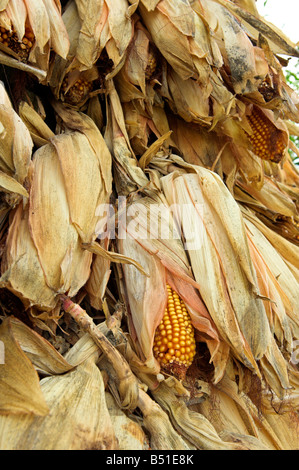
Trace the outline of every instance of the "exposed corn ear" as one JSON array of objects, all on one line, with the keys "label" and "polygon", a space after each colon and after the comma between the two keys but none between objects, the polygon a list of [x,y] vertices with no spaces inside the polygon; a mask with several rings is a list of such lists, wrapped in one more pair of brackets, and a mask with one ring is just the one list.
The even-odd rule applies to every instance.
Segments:
[{"label": "exposed corn ear", "polygon": [[187,310],[184,302],[174,290],[167,284],[167,304],[164,315],[155,333],[153,351],[156,358],[164,370],[180,377],[184,377],[187,370],[191,365],[195,356],[196,348],[194,332],[190,316]]},{"label": "exposed corn ear", "polygon": [[0,31],[0,44],[6,48],[8,48],[16,54],[19,59],[23,62],[27,61],[34,42],[34,35],[32,31],[28,30],[25,33],[25,34],[21,40],[19,40],[18,36],[15,30],[10,31],[1,26]]},{"label": "exposed corn ear", "polygon": [[254,153],[258,156],[263,159],[272,161],[276,163],[280,162],[282,160],[287,143],[285,139],[285,135],[283,131],[279,129],[270,121],[259,107],[254,106],[251,114],[247,116],[249,122],[252,130],[252,134],[249,137],[251,144],[252,144]]},{"label": "exposed corn ear", "polygon": [[[5,6],[1,8],[1,14],[5,15],[6,21],[1,23],[0,38],[0,48],[10,60],[8,64],[5,58],[0,55],[0,63],[6,63],[12,67],[19,68],[18,62],[27,64],[27,62],[37,67],[35,74],[41,82],[46,75],[40,74],[41,70],[47,74],[51,50],[66,60],[70,45],[69,37],[62,19],[60,2],[53,0],[34,0],[30,1],[24,0],[10,0]],[[22,68],[29,72],[29,68]]]}]

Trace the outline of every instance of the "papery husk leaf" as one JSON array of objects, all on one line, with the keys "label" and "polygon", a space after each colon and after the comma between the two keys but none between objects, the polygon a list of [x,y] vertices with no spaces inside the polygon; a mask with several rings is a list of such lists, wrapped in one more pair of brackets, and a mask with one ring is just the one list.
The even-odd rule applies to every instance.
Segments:
[{"label": "papery husk leaf", "polygon": [[255,245],[260,252],[270,272],[277,281],[282,293],[284,294],[284,302],[288,310],[288,316],[298,325],[298,305],[297,301],[299,293],[298,288],[299,290],[298,282],[287,265],[284,260],[263,234],[259,231],[256,226],[245,217],[244,221],[251,237]]},{"label": "papery husk leaf", "polygon": [[[146,27],[150,33],[155,44],[167,61],[181,76],[183,80],[196,75],[196,70],[189,49],[188,37],[180,31],[174,23],[175,18],[170,18],[163,13],[159,8],[159,6],[153,11],[149,11],[141,4],[139,4],[139,10]],[[185,22],[189,21],[189,35],[191,36],[194,25],[193,13],[189,5],[185,5],[185,7],[188,12]],[[180,7],[184,2],[179,2]]]},{"label": "papery husk leaf", "polygon": [[[161,1],[159,0],[141,0],[141,2],[150,12],[150,10],[154,10],[159,2]],[[133,0],[130,0],[131,4]]]},{"label": "papery husk leaf", "polygon": [[111,83],[109,95],[110,104],[108,122],[105,133],[105,139],[113,155],[114,165],[117,169],[114,174],[118,196],[126,195],[130,192],[147,185],[149,181],[143,171],[138,165],[137,159],[132,150],[126,128],[123,112],[119,98],[113,84]]},{"label": "papery husk leaf", "polygon": [[18,39],[21,40],[23,39],[25,32],[25,25],[27,14],[26,6],[25,5],[23,0],[10,0],[7,6],[6,11],[9,17],[10,18],[18,36]]},{"label": "papery husk leaf", "polygon": [[121,407],[133,410],[136,408],[138,399],[138,384],[137,379],[132,372],[125,359],[109,341],[101,330],[97,328],[91,317],[79,305],[74,303],[67,296],[62,296],[63,305],[63,309],[70,314],[83,330],[84,331],[89,333],[93,340],[100,349],[104,353],[102,363],[107,363],[106,369],[111,376],[112,385],[115,389],[117,395],[114,395]]},{"label": "papery husk leaf", "polygon": [[280,234],[276,232],[263,223],[256,215],[253,211],[248,209],[248,207],[242,207],[241,209],[245,217],[251,221],[268,240],[272,245],[275,249],[285,261],[292,270],[293,274],[299,264],[299,248]]},{"label": "papery husk leaf", "polygon": [[183,79],[176,71],[172,70],[167,75],[169,90],[172,100],[170,104],[174,112],[178,114],[187,122],[198,122],[208,126],[212,123],[212,118],[209,114],[209,97],[212,91],[212,85],[209,81],[209,77],[207,76],[205,81],[205,85],[203,86],[196,81],[189,79]]},{"label": "papery husk leaf", "polygon": [[[152,389],[157,387],[158,383],[157,377],[153,375],[151,369],[144,365],[133,350],[134,343],[130,344],[130,337],[121,330],[120,323],[122,316],[123,307],[120,305],[120,310],[116,309],[114,314],[104,322],[100,323],[97,327],[106,337],[113,341],[113,344],[128,363],[133,373],[144,383]],[[81,363],[97,352],[101,361],[102,353],[99,347],[88,333],[85,333],[65,355],[65,359],[74,366]]]},{"label": "papery husk leaf", "polygon": [[6,66],[18,69],[19,70],[32,74],[37,77],[40,82],[44,81],[47,75],[46,71],[41,69],[41,68],[25,63],[22,62],[12,57],[10,57],[4,53],[0,51],[0,63]]},{"label": "papery husk leaf", "polygon": [[[65,183],[61,169],[59,157],[53,144],[47,144],[36,151],[34,157],[34,169],[30,197],[30,203],[29,224],[33,242],[36,247],[42,268],[45,274],[47,284],[56,292],[67,291],[76,292],[88,279],[91,260],[91,254],[82,250],[76,227],[70,223],[70,207],[65,189]],[[69,152],[66,152],[67,144],[72,145],[72,137],[63,135],[55,138],[62,140],[66,159]],[[59,246],[55,241],[59,232]],[[85,140],[84,136],[79,137]]]},{"label": "papery husk leaf", "polygon": [[[165,269],[155,257],[148,253],[137,243],[133,237],[128,235],[123,239],[119,240],[119,250],[127,256],[134,256],[134,259],[142,265],[145,270],[149,273],[149,277],[142,275],[135,267],[128,265],[123,267],[124,274],[127,287],[127,295],[128,307],[131,317],[131,335],[134,341],[134,335],[138,340],[144,360],[150,362],[155,362],[152,350],[154,333],[161,319],[161,315],[165,309],[167,298]],[[156,371],[159,371],[159,365],[155,364]]]},{"label": "papery husk leaf", "polygon": [[0,365],[0,419],[2,419],[2,415],[18,415],[20,414],[32,416],[36,415],[41,416],[47,415],[49,410],[43,394],[40,387],[39,378],[32,364],[21,348],[15,336],[11,326],[10,319],[5,319],[0,326],[0,338],[3,345],[4,343],[4,363]]},{"label": "papery husk leaf", "polygon": [[35,42],[30,52],[29,57],[29,61],[38,64],[42,70],[46,70],[48,61],[49,47],[48,43],[51,37],[49,17],[44,3],[37,0],[24,0],[27,10],[29,21],[35,37]]},{"label": "papery husk leaf", "polygon": [[56,375],[65,373],[73,368],[55,348],[44,338],[32,329],[16,318],[11,316],[9,320],[12,333],[22,350],[30,360],[38,372],[44,375]]},{"label": "papery husk leaf", "polygon": [[10,416],[2,419],[0,426],[6,436],[3,440],[1,448],[12,450],[82,450],[95,449],[102,450],[117,449],[117,443],[106,403],[104,385],[101,373],[92,358],[64,375],[44,378],[40,382],[42,391],[50,410],[49,415],[43,418],[26,417],[18,420]]},{"label": "papery husk leaf", "polygon": [[[62,58],[66,59],[69,49],[70,45],[70,41],[68,36],[67,31],[61,17],[61,8],[60,4],[54,2],[56,1],[43,0],[44,5],[46,9],[48,15],[50,28],[51,42],[51,46],[55,52],[61,56]],[[58,4],[60,7],[59,9]]]},{"label": "papery husk leaf", "polygon": [[295,201],[283,191],[279,188],[278,184],[274,182],[269,178],[265,176],[263,185],[258,192],[256,188],[240,182],[239,185],[242,189],[246,193],[256,200],[251,202],[258,204],[259,203],[274,212],[276,212],[287,217],[298,217],[298,210]]},{"label": "papery husk leaf", "polygon": [[39,259],[38,254],[31,237],[28,224],[28,208],[24,210],[21,202],[15,212],[9,228],[6,244],[5,256],[2,260],[0,284],[1,287],[6,287],[22,300],[24,304],[27,308],[32,305],[36,305],[46,310],[52,310],[56,304],[56,293],[47,285]]},{"label": "papery husk leaf", "polygon": [[[148,280],[132,266],[124,266],[125,295],[128,303],[128,310],[131,315],[130,324],[131,334],[141,350],[142,358],[149,367],[153,367],[153,374],[155,371],[152,349],[154,333],[164,313],[167,298],[166,293],[166,281],[172,286],[184,300],[189,311],[194,327],[203,333],[204,341],[207,341],[215,366],[217,379],[222,375],[225,365],[225,357],[217,330],[204,304],[196,291],[199,286],[193,279],[184,248],[173,221],[173,217],[164,199],[158,196],[153,198],[147,197],[137,200],[135,204],[130,204],[126,217],[126,226],[121,211],[119,217],[118,247],[119,251],[127,256],[132,256],[149,271]],[[154,286],[159,285],[159,289]]]},{"label": "papery husk leaf", "polygon": [[108,21],[111,35],[114,40],[119,52],[120,56],[122,56],[128,46],[132,36],[132,28],[130,16],[128,14],[128,10],[129,6],[127,0],[105,0],[107,6],[109,10],[109,14]]},{"label": "papery husk leaf", "polygon": [[93,260],[91,268],[91,272],[88,280],[85,286],[85,288],[89,296],[90,302],[93,307],[98,310],[102,310],[103,300],[105,295],[107,284],[109,280],[111,272],[111,261],[106,259],[99,255],[96,255]]},{"label": "papery husk leaf", "polygon": [[[187,163],[211,168],[221,148],[220,140],[216,134],[208,132],[200,125],[187,123],[183,120],[170,116],[169,117],[170,128],[173,130],[172,138],[175,143],[177,148],[180,149],[184,159]],[[219,166],[218,164],[214,171],[218,171]]]},{"label": "papery husk leaf", "polygon": [[57,101],[53,101],[52,104],[55,110],[62,119],[70,134],[69,130],[77,132],[79,131],[86,136],[92,149],[96,155],[98,162],[102,178],[102,183],[98,189],[100,197],[102,198],[101,203],[105,203],[109,202],[109,198],[112,190],[112,178],[111,163],[112,159],[108,145],[102,134],[90,117],[80,112],[78,112],[70,108],[66,108],[63,104]]},{"label": "papery husk leaf", "polygon": [[268,424],[274,431],[280,444],[282,450],[298,450],[298,429],[299,423],[297,410],[298,408],[298,404],[292,402],[292,398],[288,403],[288,399],[285,402],[287,406],[283,407],[284,401],[272,405],[270,396],[266,396],[263,401],[264,413],[265,418]]},{"label": "papery husk leaf", "polygon": [[6,8],[9,1],[10,0],[1,0],[0,5],[0,11],[6,10],[4,9]]},{"label": "papery husk leaf", "polygon": [[109,251],[103,248],[99,243],[95,242],[91,244],[83,244],[82,246],[87,250],[103,258],[107,261],[116,263],[127,264],[135,266],[144,276],[150,276],[143,268],[141,264],[136,261],[132,258],[117,252]]},{"label": "papery husk leaf", "polygon": [[258,274],[258,281],[261,295],[264,300],[264,304],[271,331],[276,337],[281,344],[286,343],[286,347],[288,350],[292,342],[292,335],[287,313],[288,307],[287,302],[284,306],[285,297],[275,278],[270,272],[261,255],[256,248],[248,232],[248,240],[251,252],[252,259]]},{"label": "papery husk leaf", "polygon": [[34,143],[37,147],[44,145],[54,136],[54,134],[39,114],[27,103],[23,101],[20,103],[19,110],[19,115],[29,131],[32,139]]},{"label": "papery husk leaf", "polygon": [[219,23],[219,27],[221,28],[225,51],[221,54],[226,57],[229,67],[229,71],[234,89],[236,93],[241,94],[248,93],[256,90],[258,86],[266,75],[268,71],[268,65],[263,55],[262,51],[254,47],[244,30],[238,23],[233,15],[224,7],[216,4],[218,2],[210,2],[208,6],[210,10],[216,17]]},{"label": "papery husk leaf", "polygon": [[1,190],[5,192],[14,193],[24,197],[28,199],[29,195],[26,189],[16,180],[12,177],[1,171],[0,172],[0,186]]}]

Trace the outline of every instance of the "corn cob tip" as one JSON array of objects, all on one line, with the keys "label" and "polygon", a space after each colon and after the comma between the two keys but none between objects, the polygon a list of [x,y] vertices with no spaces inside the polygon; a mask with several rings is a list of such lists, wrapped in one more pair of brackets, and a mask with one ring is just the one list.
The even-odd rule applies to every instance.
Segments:
[{"label": "corn cob tip", "polygon": [[166,372],[176,376],[180,379],[184,378],[188,369],[191,365],[195,356],[196,348],[194,329],[191,322],[191,319],[184,302],[174,290],[167,284],[168,298],[165,313],[155,333],[153,349],[154,356],[160,364],[162,369]]}]

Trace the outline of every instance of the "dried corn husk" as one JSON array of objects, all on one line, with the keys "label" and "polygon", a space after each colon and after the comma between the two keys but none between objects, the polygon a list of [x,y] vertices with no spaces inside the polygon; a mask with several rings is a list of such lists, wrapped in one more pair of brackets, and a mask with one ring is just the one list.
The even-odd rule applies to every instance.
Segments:
[{"label": "dried corn husk", "polygon": [[14,415],[17,423],[21,415],[26,416],[43,416],[48,414],[49,410],[40,387],[38,375],[30,361],[23,352],[15,338],[11,327],[9,318],[0,325],[0,338],[4,347],[5,358],[0,367],[0,419],[7,415]]},{"label": "dried corn husk", "polygon": [[163,382],[157,390],[153,392],[154,396],[157,401],[169,414],[174,427],[179,432],[189,441],[195,445],[197,449],[208,450],[238,450],[253,449],[266,450],[266,447],[256,439],[253,438],[251,442],[244,436],[240,435],[236,443],[222,440],[209,420],[200,413],[189,410],[181,397],[176,396],[173,389],[167,383]]},{"label": "dried corn husk", "polygon": [[[250,378],[249,393],[239,392],[236,384],[233,378],[225,376],[221,382],[212,388],[209,398],[204,402],[198,405],[198,409],[207,417],[209,418],[219,433],[228,432],[247,434],[255,437],[270,450],[296,449],[298,445],[298,418],[295,414],[294,409],[295,404],[287,399],[282,401],[278,400],[269,394],[266,389],[261,388],[256,382],[254,377]],[[277,415],[277,421],[281,420],[282,428],[277,427],[271,419],[273,415]],[[289,422],[289,428],[287,431],[285,423]],[[284,439],[288,435],[288,444]]]},{"label": "dried corn husk", "polygon": [[[0,262],[0,341],[4,340],[8,362],[0,367],[0,449],[22,449],[193,450],[197,449],[278,450],[298,448],[299,375],[298,370],[299,313],[298,192],[299,174],[287,151],[299,152],[290,136],[298,134],[295,123],[299,121],[299,98],[286,82],[283,70],[288,61],[282,55],[299,56],[294,43],[259,15],[254,0],[176,0],[72,0],[61,3],[57,0],[0,0],[0,63],[15,106],[15,112],[2,85],[0,105]],[[196,353],[192,365],[177,377],[175,368],[161,367],[153,351],[156,329],[164,313],[169,286],[187,307],[195,330]],[[7,66],[22,69],[22,84],[17,71],[5,72]],[[258,145],[262,127],[269,138]],[[12,34],[5,43],[4,29]]]},{"label": "dried corn husk", "polygon": [[[97,211],[99,204],[107,204],[111,189],[111,157],[103,138],[91,120],[86,116],[77,115],[77,125],[81,127],[81,132],[69,131],[52,139],[50,143],[39,148],[34,155],[29,204],[23,208],[20,204],[15,214],[14,223],[11,225],[7,243],[6,259],[2,269],[1,285],[11,289],[29,305],[36,305],[40,308],[51,309],[56,305],[58,293],[68,292],[72,297],[89,278],[92,254],[83,249],[81,243],[91,243],[97,237],[96,228],[99,218]],[[36,267],[32,281],[28,283],[32,262]],[[87,209],[83,214],[80,208],[83,200]],[[56,244],[58,233],[60,242]],[[21,223],[22,231],[18,231]]]},{"label": "dried corn husk", "polygon": [[[46,417],[23,416],[17,418],[11,415],[1,418],[1,431],[2,438],[1,449],[16,450],[79,450],[95,449],[108,450],[117,448],[117,443],[105,399],[104,384],[101,373],[94,363],[91,359],[64,375],[48,377],[41,380],[41,389],[50,411]],[[72,409],[68,408],[71,401]]]},{"label": "dried corn husk", "polygon": [[5,89],[3,82],[0,82],[0,117],[1,121],[0,130],[1,134],[0,145],[0,171],[14,178],[22,186],[28,174],[33,143],[27,128],[23,123],[18,115],[14,110],[8,95]]},{"label": "dried corn husk", "polygon": [[[194,212],[191,219],[186,217],[178,222],[182,228],[186,242],[195,278],[200,286],[200,291],[211,315],[221,334],[242,359],[250,367],[256,368],[255,358],[262,357],[269,342],[270,334],[261,300],[257,296],[256,281],[253,268],[248,249],[243,250],[247,245],[241,213],[230,193],[224,186],[219,177],[207,170],[198,167],[194,168],[197,173],[187,174],[172,173],[162,179],[163,189],[170,204],[176,204],[178,208],[184,203],[186,208],[193,208]],[[254,330],[263,331],[262,337],[254,339],[252,335],[252,328],[247,322],[252,321],[255,316],[254,324],[261,322],[260,328]],[[194,225],[190,228],[190,220],[198,223],[194,232]],[[230,326],[224,324],[230,317]],[[198,239],[194,238],[194,233],[198,233]],[[234,290],[237,282],[239,288]],[[214,301],[211,292],[215,294]],[[245,313],[247,308],[250,315]],[[226,314],[222,317],[224,310]],[[221,234],[219,239],[217,234]]]}]

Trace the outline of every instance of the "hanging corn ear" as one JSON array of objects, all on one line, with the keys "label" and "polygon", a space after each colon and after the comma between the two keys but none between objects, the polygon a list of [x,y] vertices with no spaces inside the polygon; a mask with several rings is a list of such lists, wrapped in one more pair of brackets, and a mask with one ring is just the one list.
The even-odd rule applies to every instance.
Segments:
[{"label": "hanging corn ear", "polygon": [[180,377],[184,377],[187,369],[191,366],[195,355],[196,349],[194,330],[190,316],[183,301],[179,297],[177,293],[167,284],[167,306],[163,317],[155,333],[153,349],[156,358],[161,365],[162,369],[175,375]]},{"label": "hanging corn ear", "polygon": [[287,129],[282,130],[275,125],[259,107],[255,106],[252,109],[252,113],[247,116],[252,132],[248,135],[253,148],[253,152],[262,159],[269,160],[278,163],[282,160],[286,149],[288,145],[288,134]]},{"label": "hanging corn ear", "polygon": [[[119,233],[118,248],[120,252],[134,259],[142,265],[148,276],[140,273],[134,266],[124,265],[125,296],[130,317],[129,325],[131,334],[135,341],[135,347],[139,356],[155,374],[163,364],[163,360],[159,363],[159,357],[169,363],[174,347],[170,349],[170,356],[161,357],[156,348],[155,340],[163,328],[165,309],[172,309],[171,300],[168,307],[168,294],[174,291],[179,298],[176,303],[184,314],[187,309],[189,313],[185,320],[189,325],[184,325],[186,340],[191,342],[188,354],[180,352],[185,364],[181,366],[175,363],[169,365],[165,368],[183,377],[186,373],[195,350],[193,337],[195,328],[200,341],[207,343],[214,367],[214,380],[219,380],[225,368],[229,348],[220,339],[217,329],[196,289],[199,288],[191,275],[189,264],[180,236],[176,231],[172,215],[164,199],[160,199],[152,193],[156,200],[146,197],[138,199],[135,204],[129,205],[126,213],[127,227],[119,226]],[[170,323],[165,330],[170,329],[171,324],[170,320],[165,320]],[[124,221],[122,213],[119,220]],[[173,347],[177,342],[175,338]],[[161,320],[163,324],[159,327]]]},{"label": "hanging corn ear", "polygon": [[[174,172],[162,178],[163,189],[169,204],[181,209],[177,214],[176,219],[182,228],[195,278],[200,286],[199,291],[220,333],[231,346],[233,353],[250,368],[254,369],[259,374],[256,359],[262,357],[268,346],[271,338],[271,334],[262,302],[259,298],[256,277],[246,239],[245,228],[241,213],[235,201],[218,176],[208,170],[198,167],[192,166],[194,173],[181,174]],[[259,329],[255,326],[260,323]]]}]

